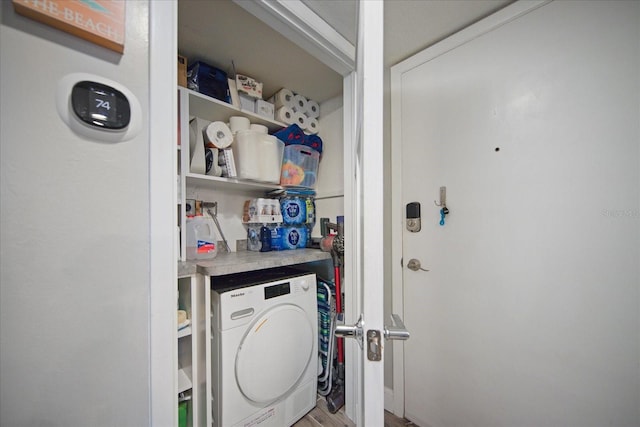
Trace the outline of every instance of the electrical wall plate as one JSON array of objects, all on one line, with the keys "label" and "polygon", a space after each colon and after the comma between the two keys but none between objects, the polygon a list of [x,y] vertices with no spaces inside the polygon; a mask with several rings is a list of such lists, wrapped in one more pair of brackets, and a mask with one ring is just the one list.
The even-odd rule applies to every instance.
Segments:
[{"label": "electrical wall plate", "polygon": [[65,76],[58,82],[56,93],[56,108],[60,117],[71,129],[76,134],[90,140],[102,142],[122,142],[134,138],[140,131],[142,127],[142,111],[140,103],[136,96],[122,84],[104,77],[87,73],[73,73]]}]

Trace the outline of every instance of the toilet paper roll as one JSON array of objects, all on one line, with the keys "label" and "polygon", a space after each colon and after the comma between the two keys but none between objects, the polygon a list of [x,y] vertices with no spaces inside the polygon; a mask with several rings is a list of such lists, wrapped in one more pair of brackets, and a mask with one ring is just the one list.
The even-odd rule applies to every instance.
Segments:
[{"label": "toilet paper roll", "polygon": [[320,108],[319,104],[315,101],[312,100],[308,100],[307,104],[307,108],[306,112],[307,116],[308,116],[312,118],[318,118],[320,115]]},{"label": "toilet paper roll", "polygon": [[316,134],[319,132],[320,128],[319,122],[317,118],[311,118],[313,117],[308,118],[308,119],[306,131],[312,134]]},{"label": "toilet paper roll", "polygon": [[239,131],[248,130],[250,126],[250,122],[248,118],[241,116],[233,116],[229,118],[229,123],[231,131],[234,134]]},{"label": "toilet paper roll", "polygon": [[205,131],[205,135],[208,143],[213,145],[215,147],[221,149],[229,147],[233,141],[233,135],[231,129],[223,122],[218,121],[214,121],[206,127]]},{"label": "toilet paper roll", "polygon": [[293,110],[296,112],[306,113],[308,107],[308,103],[306,98],[303,96],[298,94],[294,96],[293,101]]},{"label": "toilet paper roll", "polygon": [[286,124],[290,124],[294,123],[294,112],[291,108],[284,106],[282,106],[277,110],[275,115],[275,119]]},{"label": "toilet paper roll", "polygon": [[296,123],[301,129],[306,130],[308,126],[308,120],[309,120],[306,115],[301,112],[294,112],[293,121],[294,119],[293,123]]},{"label": "toilet paper roll", "polygon": [[271,98],[267,101],[275,105],[275,108],[278,109],[284,106],[289,108],[293,108],[293,100],[294,96],[293,92],[285,88],[283,88],[271,97]]}]

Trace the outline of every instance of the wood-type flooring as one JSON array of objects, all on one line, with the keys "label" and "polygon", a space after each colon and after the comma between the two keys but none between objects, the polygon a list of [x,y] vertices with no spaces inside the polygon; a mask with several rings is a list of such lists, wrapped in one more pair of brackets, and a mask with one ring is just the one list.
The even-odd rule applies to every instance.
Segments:
[{"label": "wood-type flooring", "polygon": [[[301,419],[295,423],[293,427],[355,427],[355,425],[344,413],[344,407],[340,409],[337,413],[331,414],[327,408],[326,402],[324,398],[318,398],[316,407],[308,413]],[[386,411],[385,416],[384,427],[418,427],[410,421],[398,417]]]}]

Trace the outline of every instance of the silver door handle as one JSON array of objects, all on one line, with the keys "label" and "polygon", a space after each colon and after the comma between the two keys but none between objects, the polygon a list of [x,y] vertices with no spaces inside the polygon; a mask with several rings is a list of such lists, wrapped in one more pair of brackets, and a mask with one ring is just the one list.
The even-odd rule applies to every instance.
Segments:
[{"label": "silver door handle", "polygon": [[399,315],[395,314],[391,314],[392,326],[385,326],[384,331],[384,335],[385,339],[390,340],[406,340],[410,338],[410,332],[406,328],[402,320]]},{"label": "silver door handle", "polygon": [[[362,313],[355,325],[345,325],[340,313],[335,330],[335,335],[340,337],[356,339],[361,348],[363,348],[364,335],[363,328]],[[384,326],[383,334],[386,340],[406,340],[410,337],[410,333],[406,328],[400,317],[396,314],[391,314],[392,326]],[[368,330],[366,333],[367,358],[371,361],[380,361],[382,356],[381,334],[379,330]]]},{"label": "silver door handle", "polygon": [[344,318],[342,312],[337,315],[336,327],[335,325],[335,335],[339,337],[348,338],[355,338],[358,342],[361,347],[363,343],[363,327],[362,314],[360,314],[358,321],[353,325],[344,325]]}]

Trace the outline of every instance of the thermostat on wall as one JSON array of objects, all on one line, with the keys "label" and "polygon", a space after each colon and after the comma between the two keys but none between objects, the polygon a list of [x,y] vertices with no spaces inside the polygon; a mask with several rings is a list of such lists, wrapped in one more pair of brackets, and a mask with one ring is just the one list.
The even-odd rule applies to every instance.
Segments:
[{"label": "thermostat on wall", "polygon": [[59,114],[65,123],[76,133],[88,139],[106,142],[117,142],[129,140],[137,134],[141,127],[141,108],[139,102],[132,92],[122,85],[114,81],[95,75],[84,73],[76,73],[65,76],[59,83],[56,98],[56,103]]}]

